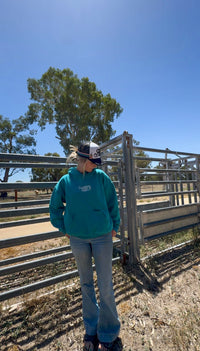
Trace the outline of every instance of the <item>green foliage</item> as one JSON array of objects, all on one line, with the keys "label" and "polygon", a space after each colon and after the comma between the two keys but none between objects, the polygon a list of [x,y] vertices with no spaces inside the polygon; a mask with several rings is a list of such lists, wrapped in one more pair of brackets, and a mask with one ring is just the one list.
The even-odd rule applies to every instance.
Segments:
[{"label": "green foliage", "polygon": [[77,145],[80,141],[87,140],[92,140],[97,143],[101,143],[110,139],[115,133],[111,124],[115,118],[118,118],[122,111],[120,104],[108,94],[104,95],[100,90],[97,90],[95,83],[90,82],[88,78],[79,79],[70,69],[61,70],[50,67],[47,72],[42,75],[41,79],[28,79],[28,90],[34,103],[30,104],[26,117],[31,124],[35,122],[39,125],[41,129],[44,129],[47,123],[55,123],[57,133],[60,143],[63,147],[65,152],[68,153],[70,144]]},{"label": "green foliage", "polygon": [[147,159],[143,160],[137,160],[136,163],[137,167],[140,168],[150,168],[151,161],[149,160],[148,159],[149,156],[142,150],[140,150],[135,152],[134,151],[134,156],[140,157],[144,157]]},{"label": "green foliage", "polygon": [[34,138],[36,131],[29,128],[28,122],[26,118],[22,116],[17,119],[11,121],[9,118],[5,118],[0,114],[0,153],[18,153],[35,154],[35,150],[36,142]]},{"label": "green foliage", "polygon": [[[10,120],[9,118],[5,118],[0,114],[0,153],[16,153],[35,154],[35,150],[36,142],[34,136],[36,132],[35,130],[29,128],[28,122],[26,118],[22,116],[14,120]],[[5,169],[1,170],[1,174],[3,174],[3,178],[0,181],[7,182],[9,177],[10,177],[15,173],[19,172],[19,168],[18,170],[10,168]]]},{"label": "green foliage", "polygon": [[[137,160],[136,163],[136,167],[139,168],[150,168],[151,161],[147,158],[150,157],[142,150],[133,150],[133,154],[134,156],[146,158],[145,160]],[[115,147],[112,150],[113,154],[114,153],[122,156],[123,152],[123,151],[121,148]],[[118,169],[118,167],[116,166],[111,166],[110,168],[110,172],[117,173]],[[139,146],[140,142],[134,139],[133,140],[133,146]],[[117,175],[113,175],[112,179],[117,181],[118,177]],[[144,180],[144,178],[142,175],[141,180]],[[123,180],[124,182],[124,177]],[[112,157],[111,158],[112,160]]]},{"label": "green foliage", "polygon": [[[52,181],[58,181],[63,175],[67,173],[67,171],[64,167],[64,169],[54,168],[33,168],[32,170],[32,174],[31,181],[34,182],[47,181],[45,182]],[[45,156],[53,156],[58,157],[61,156],[57,153],[46,153]]]}]

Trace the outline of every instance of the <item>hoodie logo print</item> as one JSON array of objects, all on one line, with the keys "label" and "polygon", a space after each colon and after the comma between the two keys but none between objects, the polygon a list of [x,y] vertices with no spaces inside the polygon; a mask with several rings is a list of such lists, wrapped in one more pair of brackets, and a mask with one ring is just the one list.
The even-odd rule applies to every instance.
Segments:
[{"label": "hoodie logo print", "polygon": [[91,186],[89,185],[84,185],[86,186],[81,186],[83,187],[79,186],[79,190],[82,192],[87,192],[91,190]]}]

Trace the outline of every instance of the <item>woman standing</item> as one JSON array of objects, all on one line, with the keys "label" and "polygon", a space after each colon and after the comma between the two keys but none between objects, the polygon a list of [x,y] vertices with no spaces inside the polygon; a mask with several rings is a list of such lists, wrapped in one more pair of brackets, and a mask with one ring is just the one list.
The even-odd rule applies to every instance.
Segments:
[{"label": "woman standing", "polygon": [[[78,163],[77,167],[70,168],[67,175],[63,176],[54,188],[50,202],[50,217],[52,225],[70,237],[70,243],[72,251],[75,257],[80,277],[82,296],[83,318],[85,331],[83,351],[94,351],[99,350],[104,351],[114,349],[118,350],[117,345],[121,345],[118,336],[120,329],[120,324],[117,313],[112,282],[112,262],[113,244],[112,237],[116,235],[120,222],[120,218],[117,198],[114,186],[109,177],[101,170],[96,167],[101,164],[100,151],[98,145],[92,142],[88,142],[79,146],[71,155],[68,159],[76,159]],[[93,278],[92,257],[94,257],[96,269],[100,300],[100,304],[97,303]]]}]

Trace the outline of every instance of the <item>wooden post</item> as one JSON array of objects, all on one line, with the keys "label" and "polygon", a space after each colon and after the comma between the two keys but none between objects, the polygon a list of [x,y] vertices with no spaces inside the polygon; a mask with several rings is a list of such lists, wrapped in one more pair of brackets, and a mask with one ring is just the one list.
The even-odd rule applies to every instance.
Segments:
[{"label": "wooden post", "polygon": [[[16,189],[15,191],[15,202],[19,201],[18,200],[18,193]],[[14,208],[17,209],[17,206]]]}]

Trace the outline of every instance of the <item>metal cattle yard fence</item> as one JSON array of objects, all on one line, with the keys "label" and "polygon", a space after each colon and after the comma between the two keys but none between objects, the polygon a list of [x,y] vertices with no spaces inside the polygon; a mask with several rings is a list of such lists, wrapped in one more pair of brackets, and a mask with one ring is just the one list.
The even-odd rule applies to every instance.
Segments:
[{"label": "metal cattle yard fence", "polygon": [[[123,134],[105,143],[100,146],[103,160],[102,168],[111,178],[115,185],[118,197],[121,220],[120,228],[114,243],[115,252],[117,253],[113,259],[113,263],[127,259],[130,265],[140,262],[140,245],[150,240],[186,229],[199,226],[200,220],[200,209],[199,205],[200,191],[200,155],[184,152],[180,152],[167,149],[163,150],[141,147],[134,144],[132,135],[125,131]],[[69,244],[33,252],[19,256],[15,256],[0,260],[0,274],[2,278],[0,297],[0,302],[13,298],[68,280],[78,275],[75,264],[67,264],[70,268],[62,274],[53,274],[53,264],[63,264],[66,268],[66,262],[72,262],[73,257]],[[43,233],[38,233],[22,236],[17,234],[19,226],[45,222],[49,222],[49,197],[37,199],[38,191],[53,189],[56,182],[17,182],[13,183],[0,183],[0,192],[4,193],[12,191],[15,195],[13,201],[8,201],[4,198],[0,203],[0,231],[10,227],[15,233],[13,238],[0,239],[0,246],[2,250],[19,246],[63,237],[63,234],[56,230]],[[66,170],[75,164],[66,164],[66,157],[59,157],[11,154],[0,154],[0,165],[2,169],[9,168],[29,169],[36,168],[65,168]],[[29,191],[35,192],[35,199],[22,201],[17,201],[17,195],[19,191]],[[45,267],[44,272],[48,272],[41,278],[41,267]],[[26,280],[20,280],[21,276],[26,276]],[[29,217],[21,220],[21,216]],[[29,275],[35,279],[28,279]]]}]

